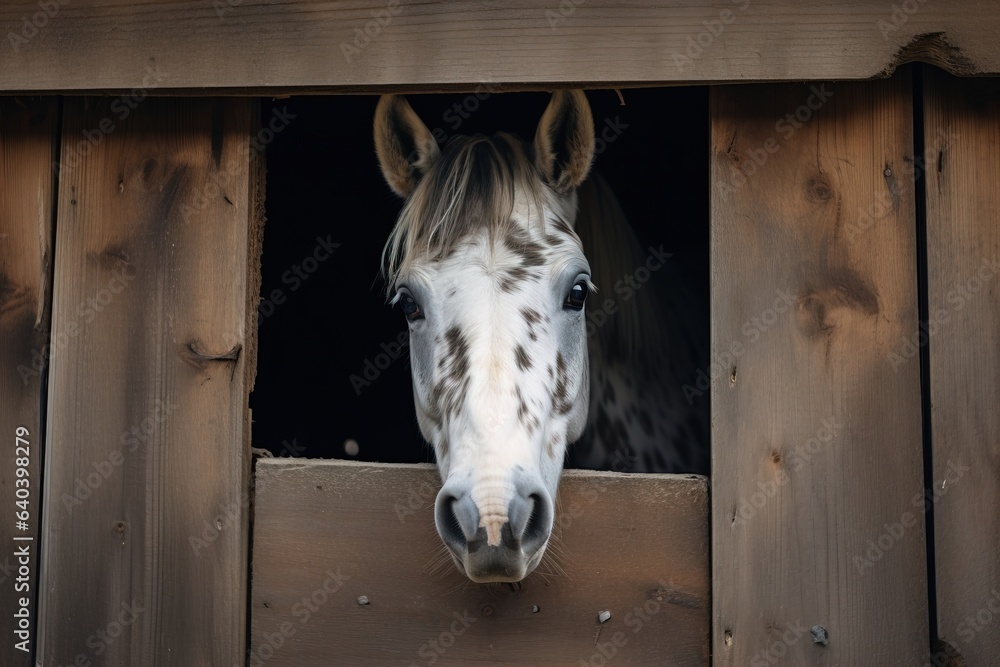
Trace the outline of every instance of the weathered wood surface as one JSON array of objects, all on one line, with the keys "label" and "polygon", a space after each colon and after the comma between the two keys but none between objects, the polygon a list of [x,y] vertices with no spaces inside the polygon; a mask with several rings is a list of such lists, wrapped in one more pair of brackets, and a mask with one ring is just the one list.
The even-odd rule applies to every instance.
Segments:
[{"label": "weathered wood surface", "polygon": [[1000,651],[1000,486],[1000,293],[1000,224],[1000,85],[995,81],[961,81],[929,71],[925,86],[925,160],[927,177],[928,323],[913,347],[929,344],[934,483],[933,490],[938,634],[964,657],[969,667],[995,664]]},{"label": "weathered wood surface", "polygon": [[254,161],[249,144],[257,113],[252,100],[146,100],[133,109],[116,99],[77,98],[65,101],[60,163],[52,331],[67,332],[67,343],[53,359],[50,370],[39,665],[97,664],[202,666],[242,664],[245,655],[249,469],[248,388],[255,367],[253,326],[248,301],[257,297]]},{"label": "weathered wood surface", "polygon": [[[33,647],[39,523],[41,505],[44,381],[48,361],[51,290],[52,234],[55,199],[55,177],[50,165],[56,154],[57,102],[53,99],[10,99],[0,100],[0,374],[0,427],[4,441],[0,470],[0,505],[5,517],[0,523],[0,628],[0,665],[19,667],[31,664],[30,653],[16,648],[26,637],[14,634],[19,629],[22,597],[28,601],[30,633],[26,647]],[[17,512],[28,512],[26,531],[16,528]],[[27,432],[22,443],[15,441],[20,427]],[[27,563],[14,553],[28,548]],[[18,467],[25,467],[28,476],[18,477]],[[28,500],[25,506],[14,505],[19,500]]]},{"label": "weathered wood surface", "polygon": [[[276,459],[258,461],[256,472],[252,598],[252,665],[305,667],[311,665],[535,665],[708,665],[709,636],[708,505],[706,479],[692,476],[625,475],[579,471],[566,472],[560,490],[558,574],[534,573],[518,586],[482,586],[469,583],[446,556],[433,524],[433,503],[441,482],[432,466]],[[597,618],[601,610],[610,610],[612,618],[602,625]],[[368,605],[358,604],[360,595],[368,596]]]},{"label": "weathered wood surface", "polygon": [[469,88],[480,83],[507,83],[520,88],[583,82],[607,86],[664,82],[785,81],[870,78],[890,72],[903,61],[923,60],[960,74],[1000,73],[996,36],[1000,30],[1000,14],[995,7],[955,0],[842,3],[832,0],[804,3],[791,0],[731,0],[668,5],[655,0],[628,3],[573,0],[504,0],[414,3],[403,0],[360,0],[334,3],[299,0],[151,0],[142,3],[9,0],[0,6],[0,91],[128,90],[134,88],[265,91],[333,88]]},{"label": "weathered wood surface", "polygon": [[[865,83],[723,87],[712,90],[712,369],[713,450],[712,477],[714,664],[739,666],[776,663],[795,665],[923,665],[929,644],[922,470],[920,372],[918,360],[893,361],[918,325],[911,91],[908,72],[889,80]],[[827,645],[813,642],[813,625],[827,631]]]}]

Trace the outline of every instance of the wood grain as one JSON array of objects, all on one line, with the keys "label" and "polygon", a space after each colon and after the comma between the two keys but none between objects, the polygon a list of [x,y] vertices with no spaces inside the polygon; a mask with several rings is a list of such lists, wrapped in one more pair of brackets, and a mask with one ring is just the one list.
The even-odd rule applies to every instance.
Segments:
[{"label": "wood grain", "polygon": [[653,0],[626,3],[573,0],[502,0],[412,3],[401,0],[355,0],[335,3],[300,0],[149,0],[139,3],[108,0],[42,2],[59,8],[49,17],[42,13],[36,30],[29,21],[39,12],[40,0],[14,0],[0,4],[0,50],[0,91],[126,91],[134,88],[249,93],[363,89],[471,89],[476,83],[509,84],[510,89],[585,82],[601,86],[644,85],[673,82],[784,81],[867,78],[884,75],[903,62],[923,60],[960,74],[1000,73],[1000,55],[994,38],[1000,29],[1000,14],[993,8],[956,0],[904,3],[815,1],[765,0],[667,4]]},{"label": "wood grain", "polygon": [[[6,515],[0,523],[0,632],[0,664],[12,667],[30,666],[35,636],[35,597],[37,593],[38,538],[41,512],[41,481],[44,414],[44,390],[49,354],[52,244],[55,198],[55,177],[51,167],[57,144],[58,102],[52,98],[34,99],[0,99],[0,379],[0,436],[3,440],[0,474],[0,507]],[[30,626],[26,652],[16,648],[25,638],[15,635],[22,598],[29,601]],[[27,429],[28,452],[17,452],[15,439],[18,427]],[[15,512],[29,511],[28,530],[15,529]],[[28,453],[28,477],[18,477],[16,470],[24,453]],[[14,552],[26,547],[29,553],[26,574]],[[16,507],[18,489],[29,492],[26,507]]]},{"label": "wood grain", "polygon": [[60,159],[53,331],[73,331],[64,349],[53,357],[50,378],[39,665],[97,664],[202,666],[242,664],[245,656],[249,481],[248,379],[252,376],[253,327],[249,324],[248,296],[259,293],[249,249],[256,243],[254,165],[249,144],[257,109],[252,100],[146,100],[134,109],[114,98],[66,100]]},{"label": "wood grain", "polygon": [[1000,353],[997,340],[1000,327],[1000,230],[997,219],[1000,202],[1000,87],[996,81],[960,81],[930,70],[925,81],[925,161],[927,177],[927,222],[929,322],[925,334],[917,343],[929,343],[934,500],[938,636],[958,650],[969,666],[994,664],[1000,652],[1000,461],[1000,418],[997,388],[1000,384]]},{"label": "wood grain", "polygon": [[[905,71],[891,80],[866,83],[720,87],[711,92],[712,136],[712,399],[713,421],[712,485],[714,648],[716,665],[799,665],[922,664],[927,655],[928,629],[924,515],[921,510],[922,473],[920,371],[917,360],[895,365],[891,356],[918,325],[910,80]],[[813,642],[813,625],[825,630],[827,644]]]},{"label": "wood grain", "polygon": [[[705,478],[691,476],[633,475],[572,471],[565,474],[559,491],[559,574],[534,573],[518,586],[482,586],[469,583],[446,557],[433,523],[433,502],[441,483],[433,466],[272,459],[257,463],[253,557],[251,665],[306,667],[310,665],[517,665],[578,667],[582,665],[708,665],[709,608],[707,486]],[[613,614],[605,624],[597,622],[602,609]]]}]

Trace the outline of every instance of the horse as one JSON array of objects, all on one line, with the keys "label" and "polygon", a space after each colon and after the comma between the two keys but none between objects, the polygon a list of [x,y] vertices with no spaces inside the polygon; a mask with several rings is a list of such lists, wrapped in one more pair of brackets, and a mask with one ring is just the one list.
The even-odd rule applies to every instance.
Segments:
[{"label": "horse", "polygon": [[[707,466],[703,420],[693,417],[680,390],[691,341],[669,333],[677,329],[656,294],[651,273],[665,273],[671,255],[659,249],[642,250],[607,182],[591,172],[595,143],[593,117],[582,90],[553,92],[530,144],[509,133],[452,137],[442,148],[403,96],[383,95],[377,104],[374,121],[375,150],[385,182],[405,201],[382,254],[388,301],[400,307],[408,323],[415,412],[421,434],[433,447],[442,484],[434,505],[435,526],[458,570],[475,583],[520,582],[539,565],[553,532],[556,491],[566,458],[572,465],[625,472],[664,471],[702,472]],[[595,305],[604,318],[586,317],[589,299],[604,299]]]}]

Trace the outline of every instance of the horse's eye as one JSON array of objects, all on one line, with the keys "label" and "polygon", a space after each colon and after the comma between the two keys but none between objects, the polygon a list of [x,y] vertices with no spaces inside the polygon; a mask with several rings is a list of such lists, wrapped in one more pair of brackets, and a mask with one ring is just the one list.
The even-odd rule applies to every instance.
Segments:
[{"label": "horse's eye", "polygon": [[423,314],[417,303],[409,293],[401,293],[399,301],[403,312],[408,321],[412,322],[423,318]]},{"label": "horse's eye", "polygon": [[564,307],[570,309],[578,311],[582,310],[589,292],[587,284],[583,281],[578,281],[571,289],[567,297]]}]

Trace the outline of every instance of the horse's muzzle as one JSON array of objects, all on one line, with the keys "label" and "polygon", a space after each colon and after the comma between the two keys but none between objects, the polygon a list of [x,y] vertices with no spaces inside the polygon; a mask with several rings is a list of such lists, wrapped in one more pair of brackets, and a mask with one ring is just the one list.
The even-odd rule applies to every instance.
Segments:
[{"label": "horse's muzzle", "polygon": [[534,570],[541,559],[552,529],[554,509],[550,494],[539,485],[517,484],[518,491],[508,505],[505,522],[492,524],[482,521],[479,509],[471,497],[471,489],[446,484],[437,497],[435,512],[435,521],[439,534],[459,567],[472,581],[479,583],[520,581]]}]

